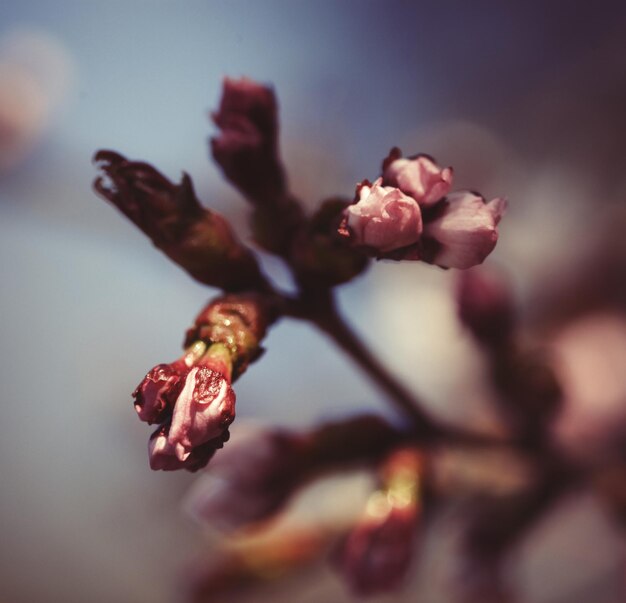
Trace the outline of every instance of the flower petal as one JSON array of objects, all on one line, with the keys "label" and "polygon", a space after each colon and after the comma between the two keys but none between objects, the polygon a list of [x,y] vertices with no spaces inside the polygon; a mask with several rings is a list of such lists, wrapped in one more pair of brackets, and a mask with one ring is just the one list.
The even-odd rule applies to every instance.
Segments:
[{"label": "flower petal", "polygon": [[152,470],[157,470],[172,471],[182,469],[194,472],[206,466],[216,451],[223,446],[224,442],[228,440],[229,434],[227,429],[218,437],[196,447],[181,460],[176,453],[175,447],[168,442],[168,438],[170,427],[169,422],[160,426],[152,435],[149,442],[149,456],[150,466]]},{"label": "flower petal", "polygon": [[135,409],[140,419],[151,424],[164,421],[172,411],[177,396],[184,382],[184,379],[179,369],[174,364],[160,364],[151,369],[132,394],[135,399]]},{"label": "flower petal", "polygon": [[173,413],[171,426],[168,437],[168,444],[174,448],[176,455],[180,461],[184,461],[193,448],[220,436],[234,419],[235,394],[227,380],[221,373],[205,367],[194,367],[189,371],[183,387],[176,401]]},{"label": "flower petal", "polygon": [[450,195],[443,201],[435,216],[424,225],[424,236],[436,241],[438,245],[430,261],[442,267],[466,269],[483,262],[495,246],[498,236],[497,226],[506,206],[504,199],[495,199],[488,203],[480,196],[470,192],[459,192]]},{"label": "flower petal", "polygon": [[431,206],[444,197],[451,189],[453,171],[450,167],[441,169],[429,156],[419,155],[414,158],[398,158],[388,163],[384,170],[383,178],[386,185],[397,187],[404,193],[412,197],[422,206]]},{"label": "flower petal", "polygon": [[379,252],[387,252],[413,244],[418,241],[422,230],[422,221],[420,208],[416,201],[396,188],[381,186],[382,179],[378,179],[374,184],[362,186],[358,189],[359,201],[355,204],[348,206],[345,211],[346,221],[354,244],[370,247]]}]

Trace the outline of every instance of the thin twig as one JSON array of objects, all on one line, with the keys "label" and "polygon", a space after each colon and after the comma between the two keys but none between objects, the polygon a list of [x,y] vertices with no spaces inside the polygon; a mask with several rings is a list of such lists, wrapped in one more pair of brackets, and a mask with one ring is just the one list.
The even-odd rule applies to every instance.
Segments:
[{"label": "thin twig", "polygon": [[436,438],[441,431],[437,424],[421,406],[419,400],[387,371],[337,312],[332,295],[329,291],[317,291],[305,292],[298,300],[283,298],[283,310],[284,314],[313,323],[328,336],[351,358],[358,364],[368,377],[374,381],[394,405],[411,423],[416,432],[422,437]]}]

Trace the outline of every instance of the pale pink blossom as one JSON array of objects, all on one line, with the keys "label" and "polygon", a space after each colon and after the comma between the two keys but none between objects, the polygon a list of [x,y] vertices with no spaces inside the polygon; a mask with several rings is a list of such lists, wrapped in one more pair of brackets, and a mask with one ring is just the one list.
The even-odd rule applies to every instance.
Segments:
[{"label": "pale pink blossom", "polygon": [[497,198],[487,203],[483,197],[466,191],[449,194],[437,209],[437,214],[424,225],[424,236],[436,242],[435,249],[428,261],[442,267],[465,269],[483,262],[495,246],[498,236],[497,225],[504,211],[506,203],[503,199]]},{"label": "pale pink blossom", "polygon": [[419,240],[422,229],[422,220],[420,208],[416,200],[404,194],[398,188],[383,186],[381,177],[372,184],[365,183],[358,188],[359,201],[345,209],[346,223],[350,236],[354,244],[370,247],[383,253],[411,245]]},{"label": "pale pink blossom", "polygon": [[419,155],[414,158],[397,158],[387,163],[384,168],[383,181],[387,185],[399,188],[402,192],[416,200],[421,207],[431,206],[448,194],[451,188],[453,171],[451,167],[441,168],[431,158],[425,155]]}]

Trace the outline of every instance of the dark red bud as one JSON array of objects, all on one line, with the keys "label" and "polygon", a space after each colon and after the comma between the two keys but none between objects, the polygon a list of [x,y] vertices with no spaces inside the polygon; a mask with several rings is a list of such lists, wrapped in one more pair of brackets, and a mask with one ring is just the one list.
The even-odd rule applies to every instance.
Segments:
[{"label": "dark red bud", "polygon": [[276,99],[272,89],[245,78],[237,80],[225,78],[219,110],[212,115],[213,120],[220,130],[220,134],[210,140],[213,157],[223,170],[226,177],[251,201],[262,205],[275,203],[284,193],[284,176],[278,155],[278,132]]},{"label": "dark red bud", "polygon": [[135,399],[135,408],[140,419],[149,423],[159,423],[170,417],[177,397],[184,383],[184,375],[175,363],[170,364],[160,364],[151,369],[132,394]]}]

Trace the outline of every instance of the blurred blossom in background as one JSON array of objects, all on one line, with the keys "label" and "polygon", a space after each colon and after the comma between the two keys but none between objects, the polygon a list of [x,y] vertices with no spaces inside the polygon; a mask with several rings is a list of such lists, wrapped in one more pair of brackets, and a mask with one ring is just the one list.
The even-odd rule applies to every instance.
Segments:
[{"label": "blurred blossom in background", "polygon": [[[623,446],[626,399],[626,170],[626,5],[616,0],[594,3],[350,1],[271,1],[107,2],[20,0],[0,5],[0,372],[3,413],[0,428],[0,599],[10,603],[45,602],[180,601],[194,580],[201,584],[215,534],[202,530],[182,511],[181,500],[195,478],[149,471],[143,426],[135,419],[130,394],[150,366],[178,357],[183,334],[211,292],[189,279],[91,191],[93,152],[107,147],[151,163],[173,179],[188,170],[203,201],[229,217],[245,238],[246,206],[208,160],[209,111],[217,106],[222,77],[244,75],[273,84],[279,98],[283,152],[293,190],[311,207],[331,194],[351,195],[358,180],[377,177],[381,160],[395,144],[408,154],[425,151],[455,170],[455,188],[471,187],[510,200],[495,253],[488,259],[510,275],[528,337],[555,355],[566,403],[555,428],[562,446],[584,459],[602,459],[607,447]],[[454,275],[428,265],[381,263],[339,292],[348,319],[405,383],[418,391],[440,417],[479,428],[498,429],[481,353],[458,322],[452,297]],[[326,340],[305,325],[285,322],[270,332],[266,356],[242,379],[237,391],[239,420],[260,420],[269,425],[306,427],[362,409],[392,416],[377,391]],[[568,498],[535,527],[520,549],[519,599],[531,603],[615,603],[622,600],[625,544],[601,497],[587,494]],[[298,497],[288,525],[302,532],[299,554],[277,547],[276,564],[307,566],[309,553],[326,547],[325,532],[306,534],[311,517],[326,512],[329,534],[356,516],[371,487],[365,475],[353,475],[349,481],[331,478]],[[392,600],[451,601],[455,573],[448,562],[458,540],[458,521],[448,508],[427,532],[406,593]],[[242,592],[234,600],[351,601],[350,596],[329,569],[314,565],[297,579],[259,594]],[[462,485],[467,475],[481,475],[496,488],[523,478],[523,471],[487,458],[449,458],[442,465],[447,483]],[[264,258],[266,269],[282,284],[286,279],[275,259]]]},{"label": "blurred blossom in background", "polygon": [[72,58],[60,40],[49,34],[46,30],[16,28],[3,32],[4,36],[0,41],[0,171],[7,172],[19,166],[41,142],[67,98],[71,90],[74,66]]}]

